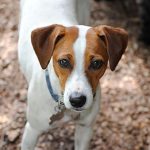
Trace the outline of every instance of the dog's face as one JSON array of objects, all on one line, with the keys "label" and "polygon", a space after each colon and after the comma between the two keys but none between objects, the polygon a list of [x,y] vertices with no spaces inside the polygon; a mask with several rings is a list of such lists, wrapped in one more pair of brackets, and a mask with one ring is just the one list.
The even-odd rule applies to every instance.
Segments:
[{"label": "dog's face", "polygon": [[59,79],[62,89],[64,93],[64,102],[67,108],[72,108],[76,110],[81,110],[86,109],[91,106],[96,90],[100,78],[104,73],[106,69],[107,65],[108,57],[106,48],[104,44],[93,30],[94,29],[89,29],[88,27],[80,26],[80,28],[74,27],[69,28],[66,30],[66,34],[64,36],[56,45],[53,55],[53,63],[55,71]]},{"label": "dog's face", "polygon": [[79,111],[87,109],[92,105],[93,101],[99,81],[102,76],[106,70],[108,61],[110,65],[111,70],[114,70],[126,48],[127,44],[127,33],[123,29],[104,26],[93,27],[81,26],[66,27],[59,25],[53,25],[48,27],[37,29],[32,32],[32,43],[42,68],[45,69],[50,61],[51,57],[53,57],[53,66],[56,74],[59,80],[62,91],[64,94],[64,103],[67,108],[72,109]]}]

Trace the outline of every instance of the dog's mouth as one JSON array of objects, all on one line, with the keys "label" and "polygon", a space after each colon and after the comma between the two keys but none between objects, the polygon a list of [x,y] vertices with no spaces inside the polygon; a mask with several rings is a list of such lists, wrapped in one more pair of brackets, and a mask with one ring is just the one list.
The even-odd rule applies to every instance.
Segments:
[{"label": "dog's mouth", "polygon": [[81,112],[85,110],[84,108],[77,108],[73,107],[72,109],[77,112]]}]

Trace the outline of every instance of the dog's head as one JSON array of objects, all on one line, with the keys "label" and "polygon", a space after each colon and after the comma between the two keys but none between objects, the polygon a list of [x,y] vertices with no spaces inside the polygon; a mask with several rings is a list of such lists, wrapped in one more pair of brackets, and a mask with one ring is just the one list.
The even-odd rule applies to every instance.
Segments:
[{"label": "dog's head", "polygon": [[94,95],[95,95],[99,80],[103,75],[107,67],[107,63],[109,62],[110,69],[114,71],[119,61],[127,46],[128,38],[126,31],[120,28],[115,28],[108,26],[99,26],[95,27],[79,26],[65,27],[61,25],[51,25],[51,26],[40,28],[33,31],[31,36],[32,42],[33,47],[40,63],[41,67],[44,69],[46,68],[51,58],[53,57],[53,66],[56,74],[59,80],[62,91],[64,94],[64,103],[67,108],[76,110],[80,111],[89,108],[92,104]]}]

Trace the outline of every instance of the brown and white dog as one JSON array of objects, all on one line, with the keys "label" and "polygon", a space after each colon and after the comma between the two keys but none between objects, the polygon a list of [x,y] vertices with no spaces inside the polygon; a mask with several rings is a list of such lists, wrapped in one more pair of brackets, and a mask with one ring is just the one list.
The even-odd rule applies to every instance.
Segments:
[{"label": "brown and white dog", "polygon": [[[91,27],[82,25],[78,25],[78,20],[87,19],[88,10],[84,8],[89,6],[88,1],[82,0],[21,0],[21,17],[18,48],[19,50],[19,59],[22,70],[29,84],[28,93],[27,120],[21,146],[21,150],[33,150],[35,146],[38,137],[42,132],[57,127],[61,122],[74,121],[76,125],[75,140],[75,150],[88,150],[88,148],[92,134],[92,127],[99,111],[100,99],[100,91],[99,80],[103,75],[107,67],[108,61],[111,70],[114,71],[118,63],[127,46],[128,37],[126,31],[120,28],[115,28],[108,26],[101,26]],[[77,14],[78,10],[81,14]]]}]

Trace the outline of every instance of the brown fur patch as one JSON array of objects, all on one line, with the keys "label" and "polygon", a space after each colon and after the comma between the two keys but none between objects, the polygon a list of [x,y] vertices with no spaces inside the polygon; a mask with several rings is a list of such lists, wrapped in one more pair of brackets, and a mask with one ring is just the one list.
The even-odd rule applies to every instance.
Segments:
[{"label": "brown fur patch", "polygon": [[122,56],[125,51],[126,48],[128,43],[128,34],[124,29],[120,28],[116,28],[109,26],[104,25],[100,25],[98,26],[93,28],[94,30],[102,41],[104,42],[107,48],[107,50],[109,61],[109,65],[111,70],[114,71]]},{"label": "brown fur patch", "polygon": [[35,52],[42,68],[42,69],[46,69],[49,62],[53,54],[54,49],[55,45],[61,37],[63,37],[65,29],[65,27],[61,25],[55,24],[52,25],[44,27],[38,28],[32,31],[31,36],[31,41]]},{"label": "brown fur patch", "polygon": [[[100,39],[96,33],[93,29],[94,28],[90,28],[87,33],[86,38],[86,43],[85,60],[85,72],[93,91],[93,94],[96,90],[96,88],[99,82],[100,77],[101,78],[105,71],[107,67],[108,57],[107,50],[105,45],[103,41],[101,40]],[[92,59],[98,59],[103,60],[104,63],[100,69],[96,70],[90,70],[89,67]]]},{"label": "brown fur patch", "polygon": [[64,90],[66,81],[68,77],[71,73],[73,69],[74,68],[64,68],[60,67],[59,63],[58,65],[58,60],[61,59],[69,59],[70,62],[73,67],[74,65],[74,58],[73,45],[78,36],[78,28],[74,27],[70,27],[66,28],[65,32],[65,36],[56,44],[53,55],[53,63],[54,69],[60,81],[61,86],[62,90]]}]

